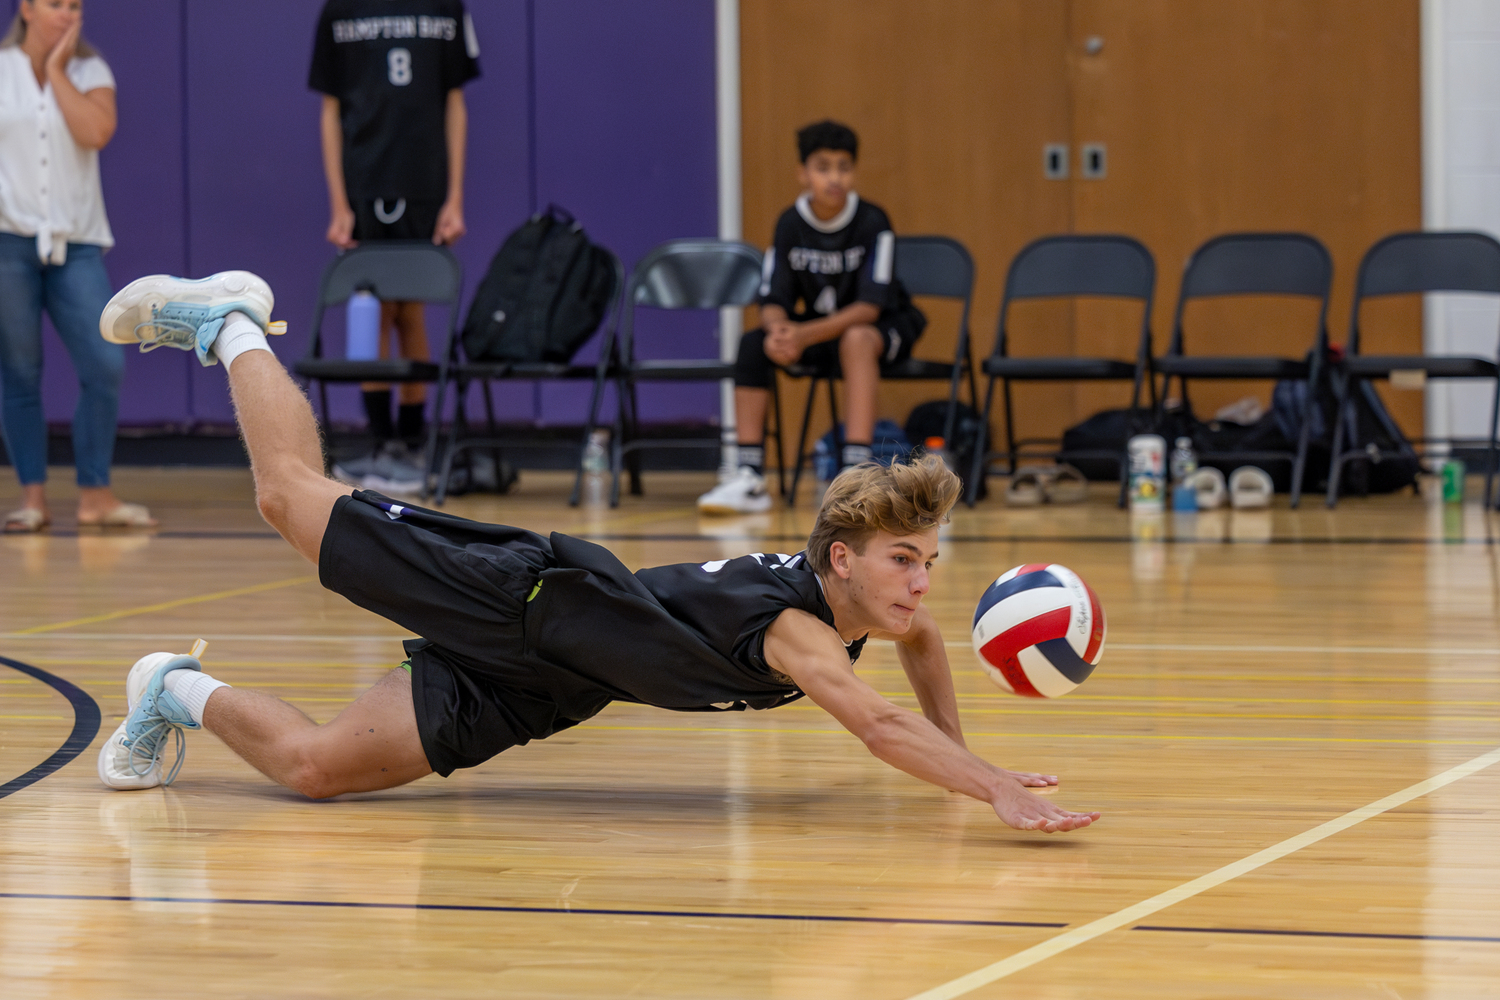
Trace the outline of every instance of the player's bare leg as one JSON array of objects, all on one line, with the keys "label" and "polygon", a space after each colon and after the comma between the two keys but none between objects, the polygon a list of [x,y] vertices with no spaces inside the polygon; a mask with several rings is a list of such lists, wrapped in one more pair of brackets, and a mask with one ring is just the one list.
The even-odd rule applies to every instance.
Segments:
[{"label": "player's bare leg", "polygon": [[238,356],[230,368],[229,379],[236,418],[248,449],[256,487],[257,503],[262,516],[308,560],[317,565],[324,531],[337,498],[350,493],[350,487],[327,478],[323,472],[322,450],[317,425],[309,402],[274,355],[264,350],[252,350]]},{"label": "player's bare leg", "polygon": [[[315,797],[400,785],[430,772],[417,734],[409,676],[401,669],[378,684],[326,726],[319,726],[292,706],[266,695],[236,690],[202,672],[196,647],[193,656],[153,653],[136,662],[127,681],[128,719],[101,749],[98,774],[113,788],[146,788],[171,781],[176,771],[163,777],[161,764],[166,738],[187,729],[208,728],[245,759],[277,781]],[[325,477],[317,424],[305,396],[270,350],[266,338],[273,298],[264,281],[247,272],[228,272],[197,282],[158,275],[133,282],[113,298],[101,318],[101,333],[111,341],[196,350],[202,363],[226,365],[237,418],[250,456],[261,515],[307,559],[317,564],[324,532],[336,500],[350,489]]]},{"label": "player's bare leg", "polygon": [[839,339],[840,363],[846,388],[844,441],[868,444],[872,442],[877,413],[880,357],[884,348],[884,339],[875,326],[860,324],[848,328]]},{"label": "player's bare leg", "polygon": [[[430,360],[431,356],[425,321],[425,302],[398,302],[389,304],[396,338],[399,357],[414,360]],[[412,405],[426,402],[426,384],[419,382],[401,383],[397,392],[400,405]]]},{"label": "player's bare leg", "polygon": [[409,673],[397,667],[329,722],[319,725],[290,704],[263,693],[226,687],[218,690],[208,699],[202,725],[252,766],[276,782],[316,800],[344,793],[396,787],[432,773],[418,736]]}]

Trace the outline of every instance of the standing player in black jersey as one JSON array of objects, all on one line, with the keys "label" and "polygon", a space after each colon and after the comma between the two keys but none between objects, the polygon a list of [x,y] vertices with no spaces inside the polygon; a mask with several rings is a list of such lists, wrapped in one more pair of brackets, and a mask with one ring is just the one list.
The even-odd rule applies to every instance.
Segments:
[{"label": "standing player in black jersey", "polygon": [[[312,408],[266,345],[272,291],[252,273],[228,272],[195,282],[163,276],[140,278],[115,295],[100,318],[105,339],[196,349],[203,364],[225,364],[263,515],[319,572],[322,585],[422,636],[404,644],[408,660],[322,727],[278,698],[232,688],[204,673],[197,658],[154,652],[137,661],[127,679],[128,718],[102,748],[97,769],[105,785],[126,790],[160,785],[167,736],[205,727],[268,777],[314,798],[397,786],[432,773],[477,765],[506,749],[578,725],[616,700],[686,711],[766,709],[806,696],[835,717],[880,759],[923,780],[985,800],[1012,827],[1052,832],[1088,826],[1099,814],[1069,812],[1025,790],[1057,783],[1055,777],[1003,770],[965,748],[942,635],[923,603],[941,524],[959,496],[959,481],[932,455],[913,465],[862,465],[842,473],[830,487],[804,553],[764,555],[628,571],[606,548],[559,533],[546,536],[403,505],[326,479]],[[919,714],[891,704],[855,674],[853,664],[869,638],[891,640],[923,711]]]},{"label": "standing player in black jersey", "polygon": [[[322,150],[330,203],[329,241],[342,250],[370,240],[424,240],[451,245],[465,233],[463,198],[467,118],[462,86],[479,75],[477,38],[461,0],[327,0],[319,20],[308,86],[324,95],[321,119]],[[390,384],[364,383],[363,400],[376,450],[375,457],[346,462],[335,470],[342,478],[375,488],[412,491],[422,487],[423,473],[407,457],[407,443],[422,440],[426,386],[418,382],[400,384],[398,418],[392,422]],[[422,302],[384,302],[381,317],[382,357],[394,326],[400,357],[423,361],[430,357]]]},{"label": "standing player in black jersey", "polygon": [[825,370],[840,369],[846,388],[844,445],[839,465],[845,468],[871,460],[880,368],[905,361],[927,322],[894,275],[895,237],[885,212],[853,191],[858,142],[854,132],[840,123],[825,121],[805,127],[796,134],[801,162],[798,176],[805,192],[777,220],[773,245],[766,255],[760,295],[761,326],[742,335],[735,371],[738,469],[698,500],[699,510],[709,514],[735,514],[767,511],[772,503],[764,479],[763,428],[773,367],[799,363]]}]

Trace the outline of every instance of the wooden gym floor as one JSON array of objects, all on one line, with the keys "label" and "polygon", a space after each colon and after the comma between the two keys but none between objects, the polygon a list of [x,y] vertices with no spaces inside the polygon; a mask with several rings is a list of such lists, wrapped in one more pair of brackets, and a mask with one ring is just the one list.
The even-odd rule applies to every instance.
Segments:
[{"label": "wooden gym floor", "polygon": [[[205,668],[233,684],[266,688],[323,720],[399,660],[399,630],[317,587],[311,569],[258,520],[243,471],[122,470],[120,494],[149,503],[164,525],[152,534],[77,532],[64,515],[51,535],[0,538],[0,781],[25,775],[82,731],[83,755],[0,800],[0,997],[202,997],[1125,998],[1479,997],[1500,994],[1500,765],[1500,561],[1494,517],[1405,495],[1241,513],[1132,524],[1101,487],[1085,505],[1016,510],[993,500],[954,515],[929,599],[947,630],[970,746],[996,762],[1062,774],[1059,802],[1105,814],[1093,829],[1052,838],[1005,829],[985,807],[887,769],[813,705],[714,717],[615,705],[593,722],[475,769],[388,792],[311,804],[261,778],[205,733],[191,734],[182,777],[168,790],[109,792],[96,782],[93,757],[124,711],[123,673],[140,654],[210,639]],[[1061,562],[1082,573],[1109,614],[1108,644],[1098,673],[1070,697],[1042,705],[1003,696],[975,668],[966,635],[974,601],[990,578],[1020,562]],[[657,473],[617,510],[566,507],[564,477],[533,472],[513,497],[454,500],[454,512],[597,538],[633,566],[801,548],[811,508],[735,520],[701,521],[691,507],[707,476]],[[873,643],[859,670],[900,704],[913,705],[891,649]],[[69,514],[68,470],[54,470],[56,513]]]}]

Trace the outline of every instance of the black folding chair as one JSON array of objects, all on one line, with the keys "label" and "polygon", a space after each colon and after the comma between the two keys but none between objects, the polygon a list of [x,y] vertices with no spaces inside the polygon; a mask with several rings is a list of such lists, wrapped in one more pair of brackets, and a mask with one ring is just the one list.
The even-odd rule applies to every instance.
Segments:
[{"label": "black folding chair", "polygon": [[[1391,458],[1414,454],[1409,450],[1378,450],[1378,456],[1369,448],[1345,449],[1343,438],[1348,398],[1356,388],[1368,392],[1367,381],[1389,378],[1393,371],[1420,371],[1430,378],[1488,379],[1494,381],[1491,421],[1486,446],[1485,504],[1491,503],[1495,468],[1497,423],[1500,419],[1500,366],[1496,360],[1465,356],[1401,355],[1361,355],[1361,304],[1370,297],[1438,292],[1500,293],[1500,242],[1481,232],[1406,232],[1389,235],[1371,246],[1360,263],[1352,308],[1346,358],[1333,370],[1339,388],[1326,505],[1336,506],[1342,464],[1358,457]],[[1422,437],[1421,445],[1470,443],[1467,439]],[[1392,425],[1385,427],[1392,440],[1404,440],[1399,430]]]},{"label": "black folding chair", "polygon": [[[595,398],[590,405],[590,415],[597,406],[603,378],[614,362],[615,328],[619,314],[619,298],[624,282],[623,266],[616,255],[601,246],[614,268],[608,308],[599,328],[604,334],[597,361],[591,364],[553,362],[471,361],[462,357],[462,337],[455,346],[452,357],[445,358],[438,385],[436,412],[441,413],[447,386],[454,387],[455,411],[438,465],[435,501],[438,506],[445,502],[448,482],[457,457],[466,451],[481,449],[491,451],[498,477],[503,450],[519,448],[555,447],[555,441],[535,436],[500,435],[496,422],[492,388],[494,382],[523,381],[594,381]],[[485,434],[471,434],[465,409],[469,386],[478,384],[485,408],[487,425]],[[578,504],[582,484],[584,455],[593,427],[588,424],[580,447],[575,482],[569,504]]]},{"label": "black folding chair", "polygon": [[[325,447],[331,444],[332,432],[327,395],[328,383],[390,382],[394,383],[437,382],[440,376],[439,362],[395,357],[366,361],[324,357],[321,324],[326,308],[346,302],[357,289],[367,287],[382,301],[419,301],[447,306],[448,334],[443,357],[447,357],[457,344],[458,313],[462,284],[462,268],[450,249],[423,241],[384,241],[364,244],[339,255],[323,270],[312,322],[308,355],[294,364],[293,371],[310,382],[317,382]],[[430,428],[424,466],[430,471],[435,455],[438,421],[435,415]]]},{"label": "black folding chair", "polygon": [[[953,442],[960,382],[967,378],[971,405],[977,396],[970,340],[969,322],[975,269],[971,254],[958,240],[942,236],[903,236],[895,240],[894,275],[913,297],[945,298],[961,301],[962,307],[953,362],[910,357],[895,365],[881,365],[881,381],[945,381],[949,383],[949,405],[944,427],[944,441]],[[810,379],[799,436],[789,503],[794,505],[803,468],[810,457],[806,448],[811,415],[819,381],[826,382],[837,457],[842,447],[835,382],[842,376],[836,365],[823,369],[796,364],[782,369],[789,377]]]},{"label": "black folding chair", "polygon": [[[1171,343],[1166,354],[1154,360],[1155,370],[1162,375],[1162,391],[1158,399],[1158,422],[1162,420],[1171,378],[1178,378],[1185,413],[1191,413],[1187,387],[1190,379],[1306,380],[1309,389],[1296,451],[1254,451],[1206,452],[1199,456],[1203,461],[1283,461],[1292,463],[1290,506],[1296,507],[1300,500],[1316,388],[1324,374],[1328,341],[1327,316],[1333,261],[1322,243],[1310,235],[1295,233],[1244,233],[1217,236],[1203,245],[1188,259],[1176,308]],[[1311,359],[1260,355],[1188,355],[1184,349],[1184,307],[1193,299],[1242,295],[1302,296],[1318,300],[1320,307],[1311,345]]]},{"label": "black folding chair", "polygon": [[[761,254],[743,242],[708,239],[686,239],[666,242],[651,250],[636,266],[628,285],[619,326],[618,367],[614,374],[618,387],[615,423],[611,441],[612,480],[610,505],[618,506],[621,473],[628,460],[632,494],[641,494],[639,453],[647,449],[722,448],[719,438],[659,439],[640,436],[636,387],[639,382],[716,382],[733,376],[734,364],[718,357],[679,359],[636,359],[635,320],[639,308],[712,310],[749,305],[756,300],[760,284]],[[597,413],[605,382],[612,374],[601,368],[596,374],[595,390],[585,440],[597,423]],[[782,462],[779,424],[776,430],[778,465]]]},{"label": "black folding chair", "polygon": [[[1023,248],[1010,264],[998,319],[996,339],[992,353],[980,367],[988,378],[980,435],[988,435],[996,379],[1002,382],[1005,413],[1007,470],[1014,475],[1020,458],[1042,453],[1049,456],[1111,457],[1120,465],[1123,504],[1127,460],[1123,451],[1065,453],[1053,448],[1041,453],[1025,451],[1023,446],[1048,442],[1017,439],[1014,432],[1012,383],[1020,381],[1132,381],[1131,416],[1136,424],[1143,382],[1148,385],[1154,402],[1154,383],[1150,381],[1151,345],[1150,321],[1155,279],[1155,262],[1147,247],[1130,237],[1109,235],[1068,235],[1040,238]],[[1107,297],[1140,300],[1142,311],[1136,358],[1132,361],[1101,357],[1010,355],[1009,307],[1020,299]],[[973,507],[988,462],[999,453],[987,453],[983,439],[977,445],[965,503]]]}]

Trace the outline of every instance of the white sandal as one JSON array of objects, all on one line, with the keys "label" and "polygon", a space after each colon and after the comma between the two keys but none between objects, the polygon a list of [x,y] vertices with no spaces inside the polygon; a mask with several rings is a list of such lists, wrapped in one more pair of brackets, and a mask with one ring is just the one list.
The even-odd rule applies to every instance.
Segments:
[{"label": "white sandal", "polygon": [[152,518],[148,509],[140,504],[122,502],[98,520],[80,521],[80,526],[93,527],[147,528],[156,526],[157,522]]},{"label": "white sandal", "polygon": [[41,509],[27,507],[16,510],[6,515],[3,524],[3,533],[14,534],[37,533],[50,525],[50,520]]}]

